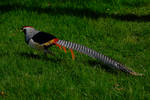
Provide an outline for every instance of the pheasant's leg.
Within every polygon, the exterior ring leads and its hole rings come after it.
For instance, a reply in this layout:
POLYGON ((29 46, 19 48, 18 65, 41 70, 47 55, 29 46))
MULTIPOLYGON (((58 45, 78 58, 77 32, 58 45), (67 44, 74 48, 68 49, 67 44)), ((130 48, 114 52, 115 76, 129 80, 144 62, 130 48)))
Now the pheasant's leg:
POLYGON ((47 57, 47 54, 49 54, 53 56, 55 56, 55 54, 51 51, 47 49, 46 50, 45 48, 44 53, 47 57))

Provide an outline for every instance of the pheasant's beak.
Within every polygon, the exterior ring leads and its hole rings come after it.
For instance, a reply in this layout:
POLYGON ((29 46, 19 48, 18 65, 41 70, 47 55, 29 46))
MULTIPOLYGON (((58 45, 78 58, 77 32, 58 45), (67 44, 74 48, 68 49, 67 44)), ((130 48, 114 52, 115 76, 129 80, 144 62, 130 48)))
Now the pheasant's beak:
POLYGON ((24 26, 23 28, 22 26, 21 31, 23 31, 24 26))

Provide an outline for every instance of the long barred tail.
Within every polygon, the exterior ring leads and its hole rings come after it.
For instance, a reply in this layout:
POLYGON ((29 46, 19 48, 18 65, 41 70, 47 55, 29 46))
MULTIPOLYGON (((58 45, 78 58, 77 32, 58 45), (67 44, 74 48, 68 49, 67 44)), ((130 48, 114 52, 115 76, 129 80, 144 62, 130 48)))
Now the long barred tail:
POLYGON ((105 64, 113 68, 115 68, 124 72, 134 75, 140 75, 140 76, 143 74, 138 74, 135 72, 129 69, 123 65, 116 61, 106 56, 91 49, 82 45, 78 44, 63 40, 59 40, 55 43, 57 44, 67 48, 72 49, 85 54, 91 57, 95 58, 99 60, 105 64))

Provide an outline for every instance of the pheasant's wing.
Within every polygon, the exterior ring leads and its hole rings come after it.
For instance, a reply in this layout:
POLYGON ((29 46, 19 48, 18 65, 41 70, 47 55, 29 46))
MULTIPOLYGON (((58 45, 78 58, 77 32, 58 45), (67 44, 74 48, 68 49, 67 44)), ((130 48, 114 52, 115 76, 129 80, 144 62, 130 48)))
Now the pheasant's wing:
POLYGON ((33 40, 38 43, 42 45, 49 42, 50 41, 56 38, 56 37, 52 35, 45 32, 40 32, 38 33, 32 37, 33 40))
POLYGON ((67 48, 72 49, 85 54, 91 57, 95 58, 99 60, 105 64, 113 68, 115 68, 127 73, 134 75, 140 75, 142 74, 137 74, 137 73, 129 69, 123 65, 116 61, 106 56, 91 49, 85 46, 78 44, 63 40, 59 40, 55 43, 57 44, 67 48))

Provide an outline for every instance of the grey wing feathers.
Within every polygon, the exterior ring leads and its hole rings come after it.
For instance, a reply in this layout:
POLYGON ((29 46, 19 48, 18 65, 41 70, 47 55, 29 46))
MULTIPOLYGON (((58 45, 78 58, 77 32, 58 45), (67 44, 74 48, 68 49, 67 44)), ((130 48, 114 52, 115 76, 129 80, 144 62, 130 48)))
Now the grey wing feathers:
POLYGON ((136 73, 131 70, 130 70, 123 65, 112 59, 106 56, 91 49, 85 46, 78 44, 63 40, 59 40, 57 43, 60 45, 65 47, 68 48, 75 50, 82 53, 86 54, 91 57, 95 58, 99 60, 105 64, 110 66, 110 67, 118 69, 125 72, 129 73, 133 75, 136 75, 136 73))

